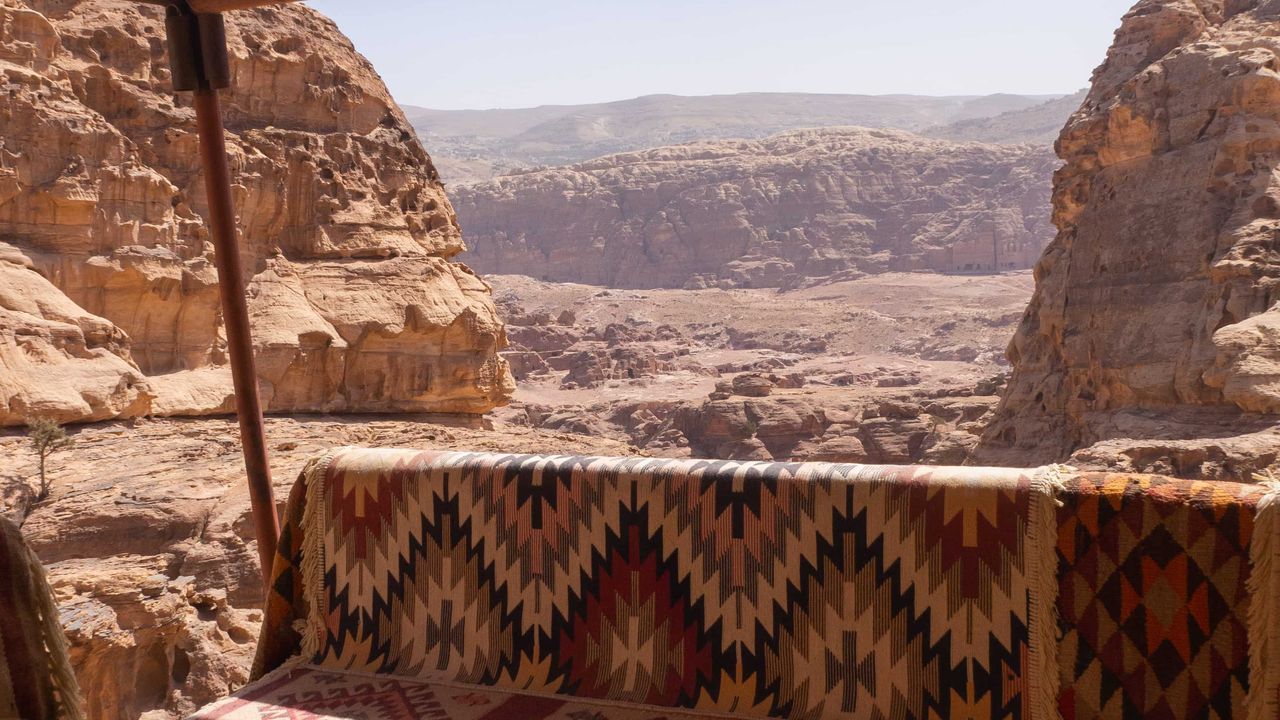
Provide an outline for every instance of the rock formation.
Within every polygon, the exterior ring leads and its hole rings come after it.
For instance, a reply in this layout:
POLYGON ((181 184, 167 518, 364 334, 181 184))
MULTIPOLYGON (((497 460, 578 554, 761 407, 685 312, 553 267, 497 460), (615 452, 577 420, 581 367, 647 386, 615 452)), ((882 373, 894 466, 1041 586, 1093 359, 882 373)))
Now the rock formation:
POLYGON ((1051 235, 1045 202, 1055 161, 1047 150, 1026 146, 989 146, 928 139, 896 131, 842 128, 790 132, 759 141, 699 143, 605 157, 572 166, 512 175, 454 191, 454 200, 472 248, 463 258, 481 273, 520 273, 547 280, 621 287, 779 287, 837 274, 894 270, 984 271, 1030 267, 1051 235))
MULTIPOLYGON (((156 414, 198 414, 227 411, 230 389, 211 248, 202 219, 205 205, 189 96, 170 93, 161 10, 113 0, 8 0, 0 10, 0 219, 0 426, 37 412, 68 421, 156 414)), ((498 353, 506 339, 484 283, 451 258, 464 249, 456 218, 430 160, 373 69, 328 20, 301 5, 234 13, 228 20, 234 89, 224 95, 232 167, 264 399, 272 411, 482 412, 505 401, 513 385, 498 353)))
POLYGON ((1276 413, 1280 413, 1280 312, 1275 305, 1280 287, 1280 40, 1275 33, 1280 4, 1270 0, 1142 0, 1126 15, 1105 62, 1095 71, 1092 88, 1057 143, 1066 166, 1056 175, 1052 217, 1060 232, 1036 267, 1037 289, 1008 353, 1015 369, 997 419, 984 436, 979 461, 1024 464, 1067 459, 1087 465, 1244 479, 1277 461, 1276 413))
MULTIPOLYGON (((856 126, 918 131, 928 127, 993 117, 1037 106, 1054 97, 999 94, 980 96, 940 96, 779 93, 743 93, 705 96, 652 95, 607 103, 482 110, 436 110, 406 105, 405 112, 429 147, 444 178, 450 185, 483 181, 514 171, 538 166, 572 164, 605 155, 696 141, 730 139, 754 139, 801 128, 856 126)), ((986 142, 1019 142, 1026 122, 992 124, 986 142), (1000 138, 998 129, 1008 128, 1016 134, 1000 138)), ((1074 106, 1056 118, 1055 134, 1074 106)))
POLYGON ((494 421, 628 442, 646 454, 665 456, 887 463, 964 463, 996 405, 1002 380, 1001 349, 1017 323, 1031 291, 1032 279, 1027 271, 998 276, 946 276, 921 273, 886 273, 791 290, 625 290, 535 281, 523 276, 490 276, 513 346, 505 353, 521 379, 511 406, 494 413, 494 421))

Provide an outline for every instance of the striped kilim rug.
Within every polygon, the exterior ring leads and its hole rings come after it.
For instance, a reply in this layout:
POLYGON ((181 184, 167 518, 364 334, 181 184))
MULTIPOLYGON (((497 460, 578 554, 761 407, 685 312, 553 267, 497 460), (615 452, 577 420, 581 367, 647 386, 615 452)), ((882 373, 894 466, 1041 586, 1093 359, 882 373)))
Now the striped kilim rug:
MULTIPOLYGON (((1254 698, 1258 714, 1249 714, 1250 664, 1250 551, 1255 535, 1255 517, 1266 487, 1214 482, 1195 482, 1137 475, 1087 474, 1068 479, 1059 512, 1060 583, 1058 593, 1062 635, 1059 657, 1063 691, 1059 701, 1064 718, 1154 718, 1158 719, 1277 718, 1275 704, 1264 700, 1261 683, 1254 698)), ((1274 598, 1261 597, 1257 609, 1266 610, 1274 598)), ((1265 643, 1256 640, 1259 662, 1265 655, 1265 643)), ((1276 698, 1274 683, 1266 697, 1276 698)), ((1261 629, 1271 622, 1258 617, 1261 629)))
POLYGON ((1053 501, 1049 474, 1022 471, 514 456, 458 453, 346 450, 316 463, 306 473, 305 510, 292 512, 268 623, 276 643, 304 618, 303 654, 318 667, 694 710, 774 717, 1030 717, 1031 705, 1053 706, 1051 690, 1036 699, 1027 688, 1052 688, 1056 674, 1043 652, 1055 626, 1035 617, 1050 610, 1052 598, 1036 588, 1054 587, 1053 501))
POLYGON ((434 682, 392 675, 371 675, 327 670, 311 666, 296 666, 282 670, 238 696, 202 712, 199 717, 211 720, 313 720, 335 718, 346 720, 400 720, 404 719, 463 720, 642 720, 724 718, 725 714, 675 711, 625 703, 584 700, 562 695, 556 696, 511 692, 491 687, 434 682))
POLYGON ((312 462, 290 500, 256 672, 278 671, 198 718, 643 718, 705 716, 836 718, 1274 717, 1273 648, 1274 602, 1251 602, 1271 570, 1271 545, 1258 541, 1271 522, 1271 487, 1080 474, 1060 469, 1018 470, 619 459, 346 449, 312 462))

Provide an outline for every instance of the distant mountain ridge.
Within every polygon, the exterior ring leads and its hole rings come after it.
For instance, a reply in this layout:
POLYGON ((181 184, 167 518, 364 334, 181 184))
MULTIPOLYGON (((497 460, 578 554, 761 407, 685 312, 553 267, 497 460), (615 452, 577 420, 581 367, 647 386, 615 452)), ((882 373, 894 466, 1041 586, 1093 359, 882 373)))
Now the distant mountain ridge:
POLYGON ((1037 105, 988 117, 969 118, 923 130, 922 135, 958 141, 971 141, 1002 144, 1017 143, 1034 143, 1052 145, 1073 113, 1080 107, 1087 94, 1085 89, 1073 94, 1053 99, 1037 105))
MULTIPOLYGON (((404 112, 426 146, 430 148, 445 181, 455 184, 471 183, 530 167, 567 165, 606 155, 705 140, 757 139, 793 129, 854 126, 923 132, 932 128, 944 133, 957 124, 992 118, 1015 118, 1020 111, 1032 111, 1064 96, 998 94, 979 96, 858 95, 787 93, 746 93, 733 95, 690 96, 654 95, 609 103, 486 110, 436 110, 404 105, 404 112)), ((998 125, 982 140, 997 143, 998 125)), ((1057 123, 1059 129, 1069 114, 1068 110, 1057 123)), ((941 134, 952 139, 978 139, 941 134)))

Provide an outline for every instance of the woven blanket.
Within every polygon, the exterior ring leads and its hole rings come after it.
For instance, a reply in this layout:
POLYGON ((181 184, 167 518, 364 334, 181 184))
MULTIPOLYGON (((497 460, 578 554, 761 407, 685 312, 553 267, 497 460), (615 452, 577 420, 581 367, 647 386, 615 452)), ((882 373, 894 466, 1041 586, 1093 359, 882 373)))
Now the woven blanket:
POLYGON ((1053 609, 1057 545, 1052 473, 981 469, 584 458, 347 449, 314 463, 305 474, 305 502, 294 496, 269 603, 259 670, 273 669, 290 652, 289 635, 300 627, 303 659, 327 671, 388 674, 433 683, 468 683, 492 688, 746 716, 908 718, 1039 718, 1054 715, 1057 693, 1053 609))
MULTIPOLYGON (((1274 683, 1269 693, 1260 682, 1250 704, 1250 642, 1258 664, 1280 663, 1262 641, 1269 621, 1263 616, 1256 617, 1258 639, 1250 640, 1251 547, 1260 567, 1269 565, 1272 552, 1262 545, 1253 547, 1256 514, 1268 487, 1115 474, 1085 474, 1067 480, 1059 513, 1060 590, 1058 602, 1062 635, 1059 656, 1062 692, 1059 705, 1065 718, 1276 718, 1274 683)), ((1272 522, 1272 507, 1259 521, 1272 522)))
POLYGON ((81 717, 79 691, 71 670, 62 629, 42 566, 26 545, 18 528, 0 516, 0 718, 19 718, 23 720, 76 720, 81 717))
POLYGON ((680 711, 625 703, 595 701, 562 695, 537 695, 507 691, 492 687, 427 681, 387 674, 377 675, 333 671, 304 665, 285 668, 236 696, 204 709, 189 720, 680 720, 721 720, 729 716, 719 713, 680 711))

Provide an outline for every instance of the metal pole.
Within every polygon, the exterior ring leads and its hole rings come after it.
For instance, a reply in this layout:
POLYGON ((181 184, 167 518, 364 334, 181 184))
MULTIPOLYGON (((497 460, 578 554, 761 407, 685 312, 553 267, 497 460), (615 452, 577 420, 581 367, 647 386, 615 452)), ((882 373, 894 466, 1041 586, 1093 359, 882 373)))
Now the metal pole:
POLYGON ((193 90, 200 153, 210 214, 207 220, 213 244, 242 445, 264 587, 269 585, 279 532, 268 457, 246 297, 244 275, 236 237, 232 186, 218 91, 229 84, 225 38, 221 15, 196 15, 182 2, 173 4, 167 21, 175 90, 193 90))
POLYGON ((279 525, 275 505, 247 304, 242 265, 235 237, 235 218, 218 91, 209 87, 195 90, 194 99, 209 209, 208 221, 215 248, 215 256, 232 373, 238 419, 264 584, 269 582, 279 534, 279 525))

